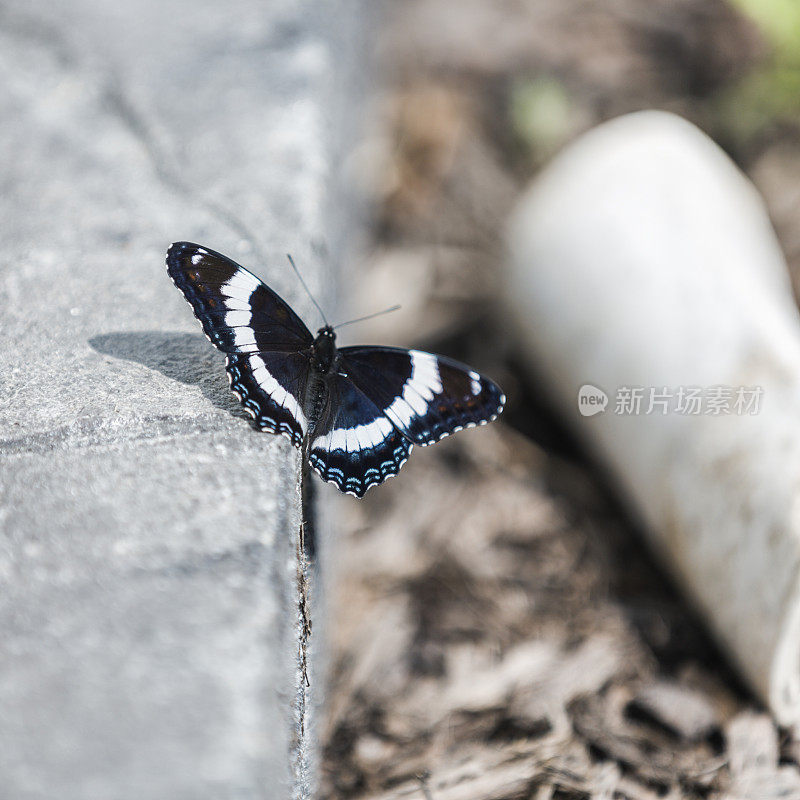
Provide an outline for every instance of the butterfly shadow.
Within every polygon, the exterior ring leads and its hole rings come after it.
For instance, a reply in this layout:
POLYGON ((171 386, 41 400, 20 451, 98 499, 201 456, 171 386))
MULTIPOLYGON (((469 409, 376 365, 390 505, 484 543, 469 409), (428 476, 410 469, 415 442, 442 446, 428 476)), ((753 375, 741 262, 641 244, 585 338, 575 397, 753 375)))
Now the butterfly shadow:
POLYGON ((150 369, 159 371, 168 378, 192 386, 198 386, 205 397, 215 406, 238 418, 250 419, 232 395, 225 374, 220 354, 210 346, 207 340, 199 334, 157 331, 138 331, 134 332, 113 332, 92 337, 87 341, 94 350, 104 355, 136 362, 150 369))

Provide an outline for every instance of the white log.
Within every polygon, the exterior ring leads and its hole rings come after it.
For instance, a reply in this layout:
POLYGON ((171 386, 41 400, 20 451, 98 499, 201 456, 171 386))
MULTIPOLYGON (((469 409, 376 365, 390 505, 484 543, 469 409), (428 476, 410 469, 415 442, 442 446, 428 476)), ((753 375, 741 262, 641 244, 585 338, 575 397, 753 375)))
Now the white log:
POLYGON ((600 126, 569 147, 541 174, 520 204, 511 228, 508 297, 527 352, 574 426, 611 470, 627 501, 640 516, 656 550, 661 553, 754 688, 784 725, 800 722, 800 492, 800 322, 783 256, 762 202, 753 186, 710 139, 689 123, 668 113, 649 111, 626 116, 600 126), (698 415, 675 413, 675 395, 665 415, 658 406, 648 415, 649 387, 678 393, 680 387, 717 387, 762 388, 759 414, 708 414, 706 404, 698 415), (603 389, 610 399, 606 408, 588 417, 578 413, 578 392, 584 383, 603 389), (641 414, 617 414, 615 400, 622 387, 645 388, 641 414))

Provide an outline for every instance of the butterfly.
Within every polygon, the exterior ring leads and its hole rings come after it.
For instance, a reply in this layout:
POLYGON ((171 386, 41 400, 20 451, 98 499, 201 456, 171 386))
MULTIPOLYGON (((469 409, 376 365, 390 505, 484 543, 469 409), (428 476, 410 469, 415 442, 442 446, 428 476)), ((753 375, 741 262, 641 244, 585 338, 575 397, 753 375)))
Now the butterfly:
POLYGON ((421 351, 379 346, 336 347, 334 328, 326 324, 314 336, 289 305, 256 276, 220 253, 193 243, 181 241, 170 246, 166 260, 168 274, 192 307, 208 339, 227 356, 226 368, 232 390, 260 430, 286 436, 323 480, 334 484, 341 491, 361 498, 367 490, 398 473, 415 445, 427 446, 459 430, 493 421, 502 411, 506 398, 495 383, 455 360, 421 351))

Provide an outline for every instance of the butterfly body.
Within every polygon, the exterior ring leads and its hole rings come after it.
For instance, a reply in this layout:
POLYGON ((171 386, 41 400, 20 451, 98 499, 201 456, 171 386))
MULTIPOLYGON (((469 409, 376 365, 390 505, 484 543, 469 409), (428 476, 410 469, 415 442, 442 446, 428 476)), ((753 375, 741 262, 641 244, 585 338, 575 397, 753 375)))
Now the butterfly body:
POLYGON ((338 353, 335 343, 335 332, 331 326, 325 326, 319 330, 312 346, 309 356, 311 369, 304 402, 304 412, 308 420, 309 426, 308 438, 312 435, 323 413, 330 394, 330 389, 333 377, 336 373, 338 366, 338 353))
POLYGON ((327 324, 314 337, 292 309, 257 277, 219 253, 193 243, 181 242, 171 245, 166 258, 169 275, 191 305, 209 340, 226 354, 230 386, 259 429, 287 436, 318 474, 344 492, 360 497, 370 488, 398 473, 416 443, 424 447, 458 430, 492 421, 501 411, 506 399, 496 384, 461 363, 420 351, 376 346, 337 347, 335 330, 327 324))
POLYGON ((325 326, 319 330, 313 345, 313 366, 322 374, 327 375, 335 371, 337 364, 337 349, 335 343, 336 334, 331 326, 325 326))

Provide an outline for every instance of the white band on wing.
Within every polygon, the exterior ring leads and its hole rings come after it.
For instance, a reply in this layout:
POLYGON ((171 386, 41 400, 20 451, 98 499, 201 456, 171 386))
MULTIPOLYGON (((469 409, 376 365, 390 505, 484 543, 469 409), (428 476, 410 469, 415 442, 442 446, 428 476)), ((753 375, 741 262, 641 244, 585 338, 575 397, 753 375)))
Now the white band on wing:
POLYGON ((263 359, 257 355, 251 355, 249 358, 252 370, 252 376, 262 390, 268 394, 274 402, 288 411, 296 421, 305 435, 307 427, 307 420, 300 407, 297 399, 276 380, 269 371, 263 359))
POLYGON ((443 389, 437 358, 431 354, 419 351, 411 350, 409 354, 411 358, 412 373, 404 384, 401 393, 384 412, 389 418, 401 427, 407 428, 414 416, 423 416, 427 411, 429 402, 433 400, 435 395, 442 393, 443 389))
POLYGON ((340 450, 354 453, 374 447, 380 444, 388 438, 394 430, 390 421, 382 416, 367 424, 360 425, 350 428, 339 428, 331 430, 328 434, 317 438, 313 443, 312 448, 321 447, 329 451, 340 450))

